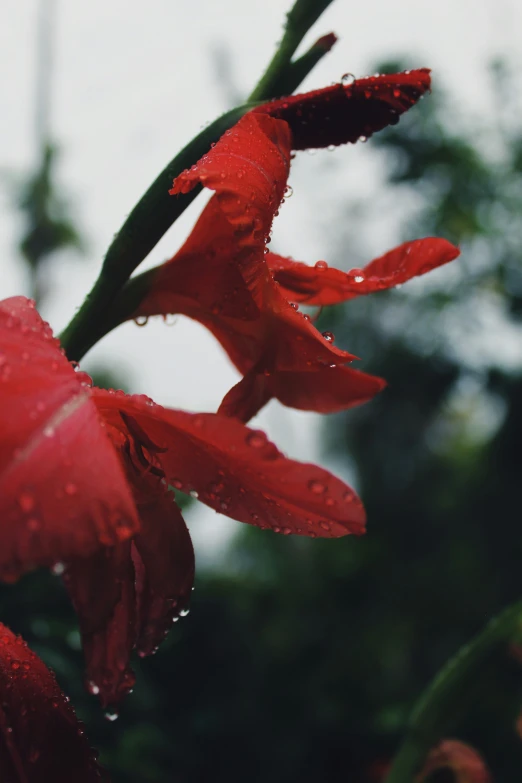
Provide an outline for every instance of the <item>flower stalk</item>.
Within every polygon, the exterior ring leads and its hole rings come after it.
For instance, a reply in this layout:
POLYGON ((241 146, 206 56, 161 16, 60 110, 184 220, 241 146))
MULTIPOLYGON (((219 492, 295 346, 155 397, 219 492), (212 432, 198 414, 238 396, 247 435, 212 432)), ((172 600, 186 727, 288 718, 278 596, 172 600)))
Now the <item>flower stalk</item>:
POLYGON ((406 736, 385 779, 385 783, 414 783, 431 748, 444 736, 461 701, 472 689, 485 662, 501 648, 519 635, 522 625, 522 601, 519 601, 491 620, 483 630, 467 645, 462 648, 446 665, 430 684, 418 703, 411 716, 406 736))

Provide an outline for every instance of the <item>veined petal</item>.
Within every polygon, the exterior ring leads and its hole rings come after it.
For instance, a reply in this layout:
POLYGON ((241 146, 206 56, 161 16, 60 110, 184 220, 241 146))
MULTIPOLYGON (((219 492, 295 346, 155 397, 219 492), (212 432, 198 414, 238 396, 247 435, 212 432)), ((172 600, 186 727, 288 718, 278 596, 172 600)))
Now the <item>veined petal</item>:
POLYGON ((226 132, 213 148, 190 169, 182 173, 174 182, 171 194, 188 192, 199 183, 216 192, 220 208, 234 229, 238 246, 262 247, 270 229, 273 218, 281 203, 289 171, 291 138, 288 125, 264 114, 251 113, 243 117, 234 127, 226 132))
POLYGON ((485 762, 477 751, 469 745, 457 740, 447 739, 431 750, 424 767, 416 780, 420 783, 434 772, 446 768, 453 773, 455 783, 492 783, 492 778, 485 762))
POLYGON ((267 262, 275 278, 280 284, 284 294, 292 301, 321 306, 335 304, 402 284, 412 278, 426 273, 453 260, 460 254, 460 250, 445 239, 429 238, 415 240, 402 244, 362 268, 354 269, 346 273, 334 268, 330 268, 323 262, 318 262, 314 267, 271 253, 267 254, 267 262))
POLYGON ((2 521, 0 532, 0 579, 12 580, 35 566, 50 566, 58 561, 89 554, 104 545, 113 544, 131 536, 138 528, 135 506, 118 457, 102 426, 83 374, 75 373, 53 336, 50 327, 40 318, 30 301, 21 296, 0 302, 0 514, 2 521))
POLYGON ((91 750, 85 737, 82 725, 77 719, 68 699, 62 693, 53 674, 19 636, 15 636, 6 626, 0 624, 0 768, 1 780, 5 783, 61 783, 91 783, 109 780, 107 774, 98 766, 95 753, 91 750))
POLYGON ((137 584, 138 616, 136 648, 141 657, 153 653, 164 638, 176 618, 187 609, 194 580, 195 563, 193 547, 189 532, 171 492, 163 492, 139 504, 141 532, 135 537, 133 555, 137 584))
POLYGON ((136 641, 136 610, 135 577, 131 554, 132 543, 127 541, 114 547, 108 547, 87 558, 78 559, 70 562, 63 575, 64 582, 69 593, 79 620, 82 642, 87 668, 86 680, 88 691, 99 696, 104 707, 117 703, 134 686, 135 678, 129 664, 131 651, 136 641))
POLYGON ((292 132, 292 148, 296 150, 327 147, 368 138, 374 133, 398 122, 400 116, 415 104, 430 88, 430 71, 426 68, 394 74, 373 76, 356 80, 349 84, 338 84, 311 92, 283 98, 258 107, 255 112, 265 112, 276 118, 287 122, 292 132))
POLYGON ((262 432, 248 429, 238 420, 215 414, 192 414, 163 408, 137 396, 111 394, 102 390, 93 390, 96 405, 110 426, 121 427, 121 411, 158 446, 156 457, 170 484, 186 492, 195 491, 201 500, 216 510, 238 520, 277 532, 326 537, 364 533, 365 515, 361 502, 352 489, 323 469, 285 458, 262 432))
POLYGON ((370 400, 386 386, 386 382, 382 379, 352 368, 339 365, 331 367, 324 367, 314 372, 275 372, 269 376, 251 371, 226 394, 217 413, 235 417, 246 423, 273 397, 288 407, 322 413, 335 413, 362 404, 370 400))

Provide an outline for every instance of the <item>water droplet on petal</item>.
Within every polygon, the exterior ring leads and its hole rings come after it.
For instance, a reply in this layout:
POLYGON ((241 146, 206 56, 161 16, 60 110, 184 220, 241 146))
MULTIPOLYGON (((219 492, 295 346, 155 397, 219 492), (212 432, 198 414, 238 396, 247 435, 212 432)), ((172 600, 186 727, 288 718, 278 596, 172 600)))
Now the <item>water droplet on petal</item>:
POLYGON ((88 692, 92 695, 98 695, 100 691, 99 687, 94 681, 90 680, 87 684, 87 688, 88 692))
POLYGON ((179 616, 182 617, 186 617, 190 612, 190 610, 186 608, 187 609, 183 609, 179 612, 179 616))
POLYGON ((290 198, 293 194, 293 188, 289 185, 287 185, 284 192, 284 197, 285 199, 290 198))
POLYGON ((113 722, 117 720, 119 716, 118 712, 112 711, 107 711, 103 714, 107 721, 113 722))
POLYGON ((65 566, 63 562, 57 562, 52 566, 51 570, 54 575, 59 576, 63 574, 65 570, 65 566))
POLYGON ((328 342, 333 343, 335 338, 333 333, 328 331, 322 332, 322 334, 324 339, 328 342))
POLYGON ((317 270, 324 270, 328 269, 328 265, 326 261, 322 260, 318 260, 314 265, 317 270))
POLYGON ((137 326, 142 327, 147 325, 148 321, 148 316, 138 316, 138 317, 134 319, 134 322, 137 326))
POLYGON ((260 431, 254 431, 247 434, 246 441, 248 445, 254 448, 260 448, 264 446, 267 442, 267 438, 264 432, 260 431))
POLYGON ((310 491, 317 495, 322 494, 326 491, 326 487, 320 480, 313 479, 308 482, 308 487, 310 491))
POLYGON ((320 526, 323 530, 328 531, 332 530, 328 522, 324 521, 322 521, 320 522, 320 526))
POLYGON ((29 493, 22 493, 19 497, 18 501, 21 508, 24 512, 28 512, 32 510, 35 505, 35 501, 33 496, 29 493))
POLYGON ((345 73, 341 78, 341 83, 346 86, 346 85, 350 85, 354 83, 355 79, 355 76, 351 73, 345 73))
POLYGON ((192 498, 196 499, 199 497, 199 493, 195 490, 191 490, 190 489, 189 494, 192 498))
POLYGON ((364 270, 360 269, 353 269, 348 273, 352 276, 355 283, 360 283, 364 282, 365 278, 364 270))

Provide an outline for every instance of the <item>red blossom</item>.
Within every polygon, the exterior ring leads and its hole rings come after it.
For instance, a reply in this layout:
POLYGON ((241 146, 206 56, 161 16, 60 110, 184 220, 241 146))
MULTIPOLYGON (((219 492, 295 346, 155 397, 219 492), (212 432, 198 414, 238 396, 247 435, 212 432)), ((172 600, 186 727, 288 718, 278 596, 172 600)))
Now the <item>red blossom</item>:
POLYGON ((429 239, 408 243, 376 260, 356 275, 329 268, 323 261, 314 268, 266 252, 270 229, 285 192, 292 149, 356 141, 363 132, 366 136, 394 121, 429 88, 429 71, 422 70, 359 80, 263 105, 240 120, 199 162, 176 178, 171 194, 186 193, 199 183, 215 192, 182 249, 156 272, 150 289, 132 317, 179 312, 202 323, 214 334, 244 377, 224 398, 219 411, 246 422, 274 396, 287 406, 326 413, 335 412, 370 399, 385 386, 385 381, 345 366, 356 357, 333 346, 333 335, 322 335, 295 303, 330 304, 401 283, 452 259, 459 251, 444 240, 429 239))
POLYGON ((2 454, 0 478, 2 519, 7 522, 0 527, 0 574, 9 580, 36 566, 64 562, 64 579, 78 614, 86 658, 88 689, 99 694, 104 706, 114 703, 133 686, 134 676, 128 663, 134 647, 142 656, 155 651, 173 621, 187 607, 194 577, 194 555, 190 536, 168 486, 197 494, 205 504, 239 521, 284 534, 331 537, 364 532, 365 516, 361 501, 348 486, 321 468, 285 458, 262 432, 249 429, 240 422, 218 414, 194 414, 163 408, 146 397, 93 388, 87 375, 75 371, 30 301, 20 297, 0 303, 0 341, 3 371, 0 375, 2 454))
POLYGON ((15 635, 0 622, 0 776, 2 783, 81 783, 108 782, 109 778, 96 762, 96 755, 90 748, 85 736, 82 724, 78 721, 69 701, 61 691, 54 676, 41 660, 28 647, 21 637, 15 635))
POLYGON ((424 274, 455 259, 459 254, 459 249, 446 240, 438 238, 426 238, 405 243, 374 260, 364 267, 353 269, 346 273, 334 268, 329 268, 325 261, 318 261, 314 267, 271 253, 267 257, 267 262, 277 282, 279 282, 286 297, 291 301, 320 306, 332 305, 399 285, 416 276, 424 274))
POLYGON ((434 748, 430 752, 421 773, 416 778, 417 783, 422 783, 433 773, 442 769, 449 769, 453 774, 455 783, 492 783, 492 778, 486 764, 478 752, 470 746, 458 740, 448 739, 442 741, 434 748))

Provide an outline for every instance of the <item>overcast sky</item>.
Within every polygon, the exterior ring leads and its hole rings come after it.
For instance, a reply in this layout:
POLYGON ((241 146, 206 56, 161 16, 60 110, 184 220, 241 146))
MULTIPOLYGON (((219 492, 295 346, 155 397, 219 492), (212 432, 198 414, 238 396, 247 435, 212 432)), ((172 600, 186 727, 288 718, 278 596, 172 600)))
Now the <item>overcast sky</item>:
MULTIPOLYGON (((273 52, 287 6, 284 0, 150 0, 146 3, 129 0, 47 0, 56 13, 50 129, 60 148, 59 178, 88 246, 84 258, 59 257, 51 272, 52 293, 42 312, 56 330, 64 327, 97 275, 101 257, 126 214, 169 159, 206 123, 228 108, 229 90, 219 79, 218 65, 226 54, 236 91, 247 95, 273 52)), ((345 71, 364 76, 376 61, 407 56, 409 67, 432 67, 435 89, 444 87, 470 116, 488 111, 488 92, 484 88, 487 64, 500 53, 519 65, 522 5, 514 0, 399 0, 368 3, 336 0, 310 33, 307 42, 334 30, 341 40, 305 82, 305 88, 315 88, 339 80, 345 71)), ((120 370, 134 391, 148 394, 164 405, 211 411, 238 377, 217 345, 200 325, 181 319, 171 328, 159 320, 142 329, 128 323, 95 347, 84 367, 103 361, 120 370)), ((336 229, 329 219, 341 194, 369 193, 374 173, 364 167, 364 153, 352 148, 297 157, 291 179, 294 191, 277 222, 273 243, 280 251, 309 262, 328 256, 327 235, 336 229), (327 158, 337 163, 324 169, 327 158)), ((0 172, 19 176, 29 171, 36 152, 34 109, 36 60, 35 47, 39 0, 2 0, 0 7, 0 107, 0 172)), ((273 402, 257 421, 287 453, 308 460, 320 460, 317 416, 289 411, 273 402)), ((27 292, 27 278, 15 252, 21 224, 2 186, 0 193, 1 297, 27 292)), ((148 267, 172 255, 183 239, 201 208, 201 196, 152 252, 148 267)), ((205 516, 207 549, 237 525, 210 513, 205 516), (208 535, 209 523, 217 536, 208 535)), ((385 252, 388 237, 376 236, 374 253, 385 252)), ((200 513, 195 532, 204 524, 200 513)))

